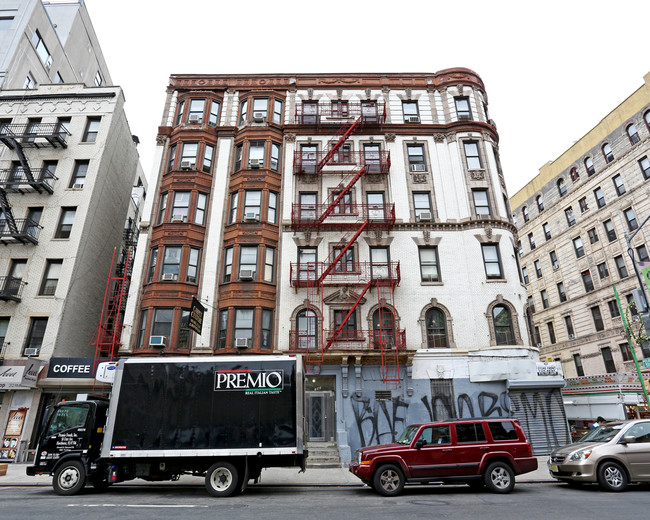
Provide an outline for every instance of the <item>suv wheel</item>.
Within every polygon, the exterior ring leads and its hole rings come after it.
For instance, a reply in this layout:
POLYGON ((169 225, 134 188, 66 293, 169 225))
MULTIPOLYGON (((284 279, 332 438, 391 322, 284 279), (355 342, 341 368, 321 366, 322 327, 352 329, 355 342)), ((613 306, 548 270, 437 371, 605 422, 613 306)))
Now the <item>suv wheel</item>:
POLYGON ((373 479, 373 488, 379 493, 385 496, 395 496, 401 493, 403 489, 405 481, 401 470, 396 465, 385 465, 378 468, 375 473, 373 479))
POLYGON ((627 486, 627 475, 625 471, 618 463, 612 462, 604 462, 598 469, 598 482, 602 488, 608 491, 616 492, 623 491, 627 486))
POLYGON ((512 468, 507 464, 500 462, 495 462, 488 465, 484 479, 487 487, 490 491, 498 493, 507 493, 511 492, 515 484, 515 477, 512 468))

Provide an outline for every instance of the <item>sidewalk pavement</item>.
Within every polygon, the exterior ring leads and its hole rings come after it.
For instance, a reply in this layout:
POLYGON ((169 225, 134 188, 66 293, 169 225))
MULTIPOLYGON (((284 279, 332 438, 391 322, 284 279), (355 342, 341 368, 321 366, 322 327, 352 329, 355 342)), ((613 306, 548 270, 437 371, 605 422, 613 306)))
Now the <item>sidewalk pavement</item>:
MULTIPOLYGON (((263 470, 258 485, 269 486, 302 486, 307 487, 330 486, 363 486, 362 482, 346 468, 308 468, 304 473, 300 473, 298 468, 268 468, 263 470)), ((49 475, 39 475, 32 477, 26 475, 27 464, 8 463, 7 475, 0 477, 0 486, 50 486, 52 479, 49 475)), ((538 460, 538 467, 536 471, 517 476, 516 483, 545 482, 556 481, 550 476, 546 463, 548 456, 540 456, 538 460)), ((173 482, 167 481, 152 483, 155 485, 204 485, 203 477, 184 475, 177 481, 173 482)), ((121 486, 151 484, 143 480, 137 479, 132 481, 117 484, 121 486)))

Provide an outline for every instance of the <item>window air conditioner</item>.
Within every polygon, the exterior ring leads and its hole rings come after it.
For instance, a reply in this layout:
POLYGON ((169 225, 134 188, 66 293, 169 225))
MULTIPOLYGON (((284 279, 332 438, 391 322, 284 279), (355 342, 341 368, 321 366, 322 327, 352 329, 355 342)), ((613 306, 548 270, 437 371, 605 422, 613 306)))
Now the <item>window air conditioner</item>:
POLYGON ((266 113, 261 111, 255 111, 257 112, 253 112, 253 121, 257 123, 262 123, 266 121, 266 113))
POLYGON ((462 120, 460 121, 466 120, 470 120, 470 115, 468 114, 459 114, 458 116, 458 120, 462 120))
POLYGON ((72 185, 72 189, 83 189, 84 185, 83 183, 76 183, 72 185))
POLYGON ((419 116, 406 116, 405 119, 406 122, 413 123, 419 123, 420 121, 420 120, 419 116))
POLYGON ((537 343, 537 348, 541 348, 542 347, 542 343, 537 343))
POLYGON ((254 271, 251 269, 241 269, 239 275, 239 279, 242 280, 253 280, 254 271))
POLYGON ((181 169, 186 170, 194 169, 195 165, 195 163, 194 163, 189 160, 182 160, 181 163, 181 169))
POLYGON ((161 279, 164 281, 174 281, 178 280, 178 274, 174 273, 163 273, 161 279))
POLYGON ((425 172, 426 170, 426 165, 424 164, 411 164, 410 167, 410 171, 413 172, 425 172))
POLYGON ((568 336, 569 340, 573 340, 575 338, 574 334, 569 334, 568 336))
POLYGON ((261 167, 263 161, 259 159, 250 159, 249 162, 249 166, 250 168, 254 168, 256 169, 261 167))
POLYGON ((162 348, 163 347, 167 346, 167 337, 165 336, 150 336, 149 342, 149 346, 162 348))
POLYGON ((24 351, 24 356, 38 356, 39 354, 39 349, 37 348, 25 348, 24 351))
POLYGON ((246 212, 244 216, 244 221, 259 221, 259 214, 254 212, 246 212))
POLYGON ((193 123, 198 124, 202 123, 202 115, 200 114, 190 114, 189 117, 189 123, 193 123))
POLYGON ((247 338, 236 338, 235 341, 235 348, 248 348, 249 344, 249 339, 247 338))
POLYGON ((420 221, 430 221, 432 220, 432 216, 431 212, 422 212, 417 216, 417 220, 420 221))
POLYGON ((185 222, 187 218, 185 215, 181 215, 177 214, 176 215, 172 215, 172 217, 171 221, 174 222, 185 222))
POLYGON ((553 270, 557 270, 559 269, 559 265, 558 263, 554 263, 553 266, 553 270))

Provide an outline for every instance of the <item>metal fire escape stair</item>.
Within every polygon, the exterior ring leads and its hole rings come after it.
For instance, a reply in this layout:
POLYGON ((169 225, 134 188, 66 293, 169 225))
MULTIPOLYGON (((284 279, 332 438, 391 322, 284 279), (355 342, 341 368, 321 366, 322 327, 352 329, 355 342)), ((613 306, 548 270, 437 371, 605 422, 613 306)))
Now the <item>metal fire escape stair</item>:
POLYGON ((342 126, 337 132, 334 139, 330 140, 328 144, 330 149, 326 155, 321 160, 318 164, 316 170, 318 174, 337 152, 350 136, 354 132, 360 127, 362 120, 362 116, 359 116, 354 122, 342 126), (340 136, 338 140, 336 140, 336 136, 340 136))

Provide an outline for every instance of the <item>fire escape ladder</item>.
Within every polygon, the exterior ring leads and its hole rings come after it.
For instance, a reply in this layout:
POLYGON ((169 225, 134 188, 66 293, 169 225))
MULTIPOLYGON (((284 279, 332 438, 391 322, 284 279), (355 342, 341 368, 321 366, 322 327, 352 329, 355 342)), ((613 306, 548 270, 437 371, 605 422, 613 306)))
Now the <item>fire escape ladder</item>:
POLYGON ((333 261, 327 265, 320 276, 318 281, 318 285, 322 285, 325 279, 329 274, 335 267, 340 260, 355 242, 360 235, 369 224, 369 220, 365 220, 354 235, 345 245, 333 261))
POLYGON ((20 143, 13 137, 7 137, 6 139, 10 144, 10 148, 16 151, 19 161, 27 179, 31 186, 37 181, 34 178, 26 156, 20 143))
POLYGON ((335 209, 340 200, 348 193, 353 186, 358 180, 367 170, 367 166, 363 166, 352 178, 348 184, 338 193, 334 199, 329 205, 328 207, 319 218, 319 224, 323 223, 324 221, 335 209))
POLYGON ((18 230, 11 206, 8 200, 6 192, 4 189, 0 188, 0 209, 2 209, 2 213, 7 226, 9 230, 12 235, 18 235, 18 230))
POLYGON ((372 339, 380 349, 382 379, 384 383, 394 384, 399 383, 400 379, 399 368, 399 349, 402 345, 403 340, 401 331, 397 329, 397 321, 394 313, 390 309, 394 309, 394 292, 395 282, 390 273, 387 280, 377 279, 374 280, 377 290, 379 319, 378 320, 378 329, 374 332, 379 336, 372 339))
POLYGON ((339 326, 328 340, 326 344, 322 350, 327 351, 338 336, 345 326, 350 316, 351 316, 362 299, 373 284, 373 280, 369 280, 346 315, 339 326))
POLYGON ((343 125, 335 135, 340 137, 335 143, 333 139, 329 141, 330 149, 317 166, 316 172, 319 173, 323 168, 327 164, 349 137, 360 125, 362 120, 362 116, 359 116, 354 122, 343 125))
POLYGON ((114 248, 109 274, 107 278, 105 293, 99 323, 91 344, 95 346, 94 371, 101 361, 110 361, 115 357, 120 343, 123 317, 122 311, 128 279, 127 274, 129 260, 131 256, 130 251, 125 260, 126 265, 122 275, 116 275, 115 265, 117 252, 117 248, 114 248))

